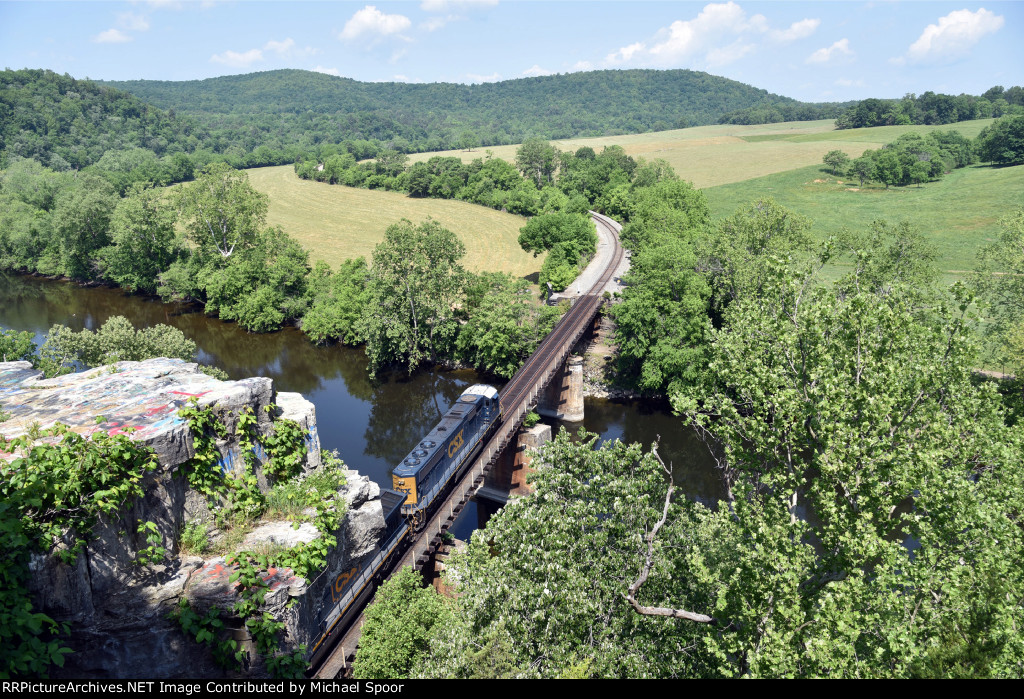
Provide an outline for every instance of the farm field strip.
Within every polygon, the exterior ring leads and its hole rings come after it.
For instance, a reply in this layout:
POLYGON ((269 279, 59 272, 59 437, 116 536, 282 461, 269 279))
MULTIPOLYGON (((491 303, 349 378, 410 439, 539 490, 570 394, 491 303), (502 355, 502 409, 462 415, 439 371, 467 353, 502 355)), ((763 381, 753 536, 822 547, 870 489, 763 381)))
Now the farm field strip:
POLYGON ((296 176, 291 165, 247 170, 250 181, 255 188, 271 197, 267 223, 280 226, 310 251, 312 261, 323 260, 335 268, 346 259, 364 256, 369 261, 374 247, 383 239, 386 228, 404 217, 417 224, 430 216, 456 234, 466 246, 467 254, 462 263, 471 271, 503 271, 523 278, 539 272, 544 256, 535 258, 521 249, 518 243, 519 229, 526 223, 524 218, 462 201, 412 198, 403 193, 354 188, 302 180, 296 176))

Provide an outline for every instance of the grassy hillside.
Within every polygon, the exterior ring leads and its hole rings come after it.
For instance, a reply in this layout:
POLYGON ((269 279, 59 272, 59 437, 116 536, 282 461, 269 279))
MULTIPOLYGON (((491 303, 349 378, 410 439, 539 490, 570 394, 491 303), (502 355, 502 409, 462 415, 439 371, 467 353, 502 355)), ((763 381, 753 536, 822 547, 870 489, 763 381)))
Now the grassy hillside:
POLYGON ((858 182, 830 176, 820 164, 746 181, 705 189, 714 219, 724 218, 759 196, 771 196, 784 206, 813 219, 813 233, 820 239, 845 227, 855 231, 863 231, 876 219, 912 221, 937 247, 937 264, 950 280, 975 267, 977 251, 999 235, 999 219, 1024 203, 1024 166, 996 168, 978 165, 953 171, 939 181, 917 186, 886 188, 877 184, 860 187, 858 182))
MULTIPOLYGON (((821 162, 822 155, 835 148, 842 148, 856 158, 866 149, 880 147, 881 143, 863 142, 856 138, 837 140, 853 131, 835 131, 832 119, 809 122, 790 122, 768 125, 716 125, 633 135, 558 140, 551 142, 562 151, 575 150, 585 145, 599 151, 609 145, 620 145, 629 156, 648 159, 660 158, 669 162, 680 176, 702 188, 739 181, 821 162), (786 140, 798 136, 825 136, 820 140, 806 142, 786 140)), ((421 153, 410 157, 411 162, 424 161, 435 155, 458 156, 465 162, 491 154, 514 163, 518 144, 465 151, 448 151, 441 153, 421 153)))
POLYGON ((543 260, 523 251, 518 244, 519 229, 526 219, 464 202, 434 199, 414 199, 400 193, 354 188, 300 180, 290 165, 248 170, 252 185, 270 197, 269 224, 280 226, 310 251, 312 260, 324 260, 334 267, 344 260, 362 255, 369 259, 376 244, 382 240, 387 227, 403 218, 418 223, 430 216, 451 230, 463 240, 468 251, 463 264, 472 271, 503 271, 522 277, 538 272, 543 260))
MULTIPOLYGON (((972 139, 993 120, 987 119, 942 126, 901 126, 835 130, 833 120, 782 123, 763 125, 716 125, 632 135, 557 140, 551 142, 562 151, 574 150, 587 145, 598 151, 609 145, 621 145, 628 155, 648 159, 661 158, 669 162, 680 176, 700 188, 729 184, 821 163, 823 155, 834 148, 842 150, 855 159, 868 149, 877 149, 907 131, 957 130, 972 139)), ((410 156, 410 162, 425 161, 436 155, 460 157, 465 162, 491 154, 514 163, 518 144, 475 149, 471 151, 456 150, 433 153, 421 153, 410 156)))

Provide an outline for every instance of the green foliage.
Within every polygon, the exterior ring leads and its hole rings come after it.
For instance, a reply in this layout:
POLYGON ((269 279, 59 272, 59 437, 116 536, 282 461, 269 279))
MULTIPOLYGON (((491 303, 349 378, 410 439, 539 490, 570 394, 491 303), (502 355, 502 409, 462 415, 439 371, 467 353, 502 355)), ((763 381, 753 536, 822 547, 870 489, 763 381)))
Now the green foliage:
POLYGON ((458 614, 431 632, 431 654, 420 661, 413 674, 466 678, 482 668, 494 676, 804 676, 809 677, 1020 676, 1023 647, 1016 631, 1024 620, 1024 538, 1017 520, 1024 496, 1020 471, 1024 442, 991 385, 971 378, 977 350, 970 327, 972 299, 960 286, 948 292, 935 287, 927 249, 910 227, 880 224, 863 236, 846 235, 813 257, 806 245, 801 222, 768 201, 730 221, 701 252, 721 264, 708 270, 731 276, 729 296, 705 337, 705 376, 672 390, 673 407, 707 439, 728 488, 728 501, 713 508, 669 496, 660 465, 634 445, 607 444, 599 451, 561 435, 543 450, 534 496, 508 505, 475 535, 465 555, 448 559, 458 586, 458 614), (710 625, 642 613, 627 604, 624 593, 639 579, 638 604, 710 616, 710 625), (850 260, 850 273, 828 285, 813 275, 822 260, 838 254, 850 260))
POLYGON ((467 293, 467 320, 459 332, 456 348, 460 359, 478 368, 506 378, 511 378, 550 330, 561 311, 536 305, 526 281, 498 273, 483 273, 470 283, 467 293))
POLYGON ((76 332, 63 325, 55 325, 49 331, 40 351, 40 356, 46 367, 56 368, 56 373, 65 373, 77 363, 92 367, 124 361, 138 361, 159 357, 179 358, 188 361, 194 361, 197 350, 194 342, 186 338, 180 330, 163 324, 136 330, 129 320, 121 316, 112 316, 96 332, 86 329, 76 332))
POLYGON ((247 330, 261 332, 276 330, 287 320, 300 317, 305 310, 306 277, 309 272, 308 252, 279 228, 264 229, 252 240, 252 245, 234 253, 228 261, 202 270, 203 277, 199 284, 205 291, 207 313, 217 313, 223 320, 234 320, 247 330))
POLYGON ((526 179, 531 181, 539 188, 553 183, 554 176, 558 163, 558 150, 544 139, 538 138, 531 138, 524 141, 517 151, 516 156, 516 165, 526 179))
POLYGON ((850 160, 849 156, 841 150, 836 149, 830 151, 823 156, 823 163, 828 166, 834 175, 838 175, 842 173, 850 160))
POLYGON ((969 165, 976 160, 975 149, 971 142, 956 131, 945 132, 935 131, 923 135, 912 132, 904 133, 893 142, 876 151, 869 150, 851 164, 851 174, 859 178, 862 186, 865 180, 874 179, 888 186, 900 186, 938 179, 951 170, 969 165))
POLYGON ((359 320, 369 300, 368 283, 370 275, 365 259, 361 257, 354 260, 346 260, 333 275, 326 263, 318 262, 307 283, 312 300, 311 306, 302 319, 302 330, 313 342, 320 344, 335 341, 347 345, 357 345, 362 339, 358 331, 359 320))
MULTIPOLYGON (((271 156, 294 145, 318 144, 320 162, 337 152, 338 141, 359 160, 374 157, 381 144, 391 142, 395 149, 406 152, 448 150, 464 147, 466 130, 472 130, 483 146, 517 143, 534 134, 550 139, 642 132, 714 123, 724 114, 764 104, 778 106, 787 118, 823 118, 836 116, 835 105, 809 105, 703 72, 684 70, 603 70, 475 85, 445 84, 415 85, 366 83, 298 70, 280 70, 216 78, 202 82, 134 81, 107 83, 163 109, 171 109, 198 122, 211 147, 234 144, 238 159, 253 157, 260 144, 271 144, 271 156), (587 99, 600 94, 602 100, 587 99)), ((278 162, 295 162, 292 157, 278 162)))
POLYGON ((105 276, 129 291, 139 291, 150 294, 156 293, 158 275, 176 259, 180 251, 174 230, 175 214, 169 207, 164 206, 159 192, 136 183, 131 189, 127 196, 120 201, 114 211, 110 223, 110 234, 112 245, 100 251, 105 276))
POLYGON ((185 523, 179 538, 179 550, 183 553, 197 555, 201 555, 210 548, 208 525, 206 522, 197 521, 185 523))
MULTIPOLYGON (((295 421, 281 418, 274 421, 272 426, 268 433, 259 438, 268 458, 262 465, 262 469, 267 476, 275 480, 287 480, 295 477, 301 472, 306 456, 305 436, 301 427, 295 421)), ((268 410, 273 410, 275 406, 267 406, 268 410)))
POLYGON ((986 304, 989 323, 987 333, 990 340, 990 352, 994 361, 1009 368, 1011 373, 1024 376, 1024 288, 1024 207, 1001 220, 1001 234, 998 240, 983 249, 980 255, 980 265, 972 280, 972 284, 986 304))
POLYGON ((1001 164, 1017 164, 1024 163, 1024 115, 1019 115, 998 120, 988 127, 977 137, 976 144, 979 158, 983 161, 1001 164))
MULTIPOLYGON (((533 477, 534 496, 509 503, 491 518, 486 530, 476 530, 465 553, 450 556, 447 563, 457 583, 456 614, 433 629, 429 653, 418 662, 413 675, 456 678, 476 676, 543 677, 584 674, 588 677, 666 677, 700 673, 706 630, 670 620, 634 615, 623 594, 639 572, 646 546, 645 534, 661 515, 666 489, 663 469, 649 453, 615 440, 595 449, 596 436, 583 433, 574 441, 564 429, 540 451, 538 458, 553 467, 538 470, 533 477)), ((677 575, 678 563, 665 561, 654 569, 645 589, 655 601, 670 599, 693 586, 677 575)), ((681 523, 672 531, 683 540, 689 530, 681 523)), ((658 551, 667 555, 670 545, 658 551)), ((681 505, 672 504, 673 515, 681 505)))
POLYGON ((162 539, 157 528, 156 524, 150 521, 140 522, 137 531, 140 536, 144 536, 147 546, 139 549, 136 554, 135 563, 138 565, 148 565, 162 561, 166 557, 167 549, 161 545, 162 539))
POLYGON ((692 239, 665 236, 645 246, 633 255, 621 302, 612 306, 611 314, 616 324, 616 337, 619 347, 619 367, 625 377, 643 390, 662 393, 699 380, 706 366, 705 341, 710 328, 709 309, 711 290, 706 280, 698 271, 697 257, 692 239))
POLYGON ((668 178, 649 186, 637 189, 632 202, 630 223, 623 229, 622 240, 633 252, 621 303, 612 306, 611 313, 616 323, 616 337, 619 347, 619 368, 625 381, 645 391, 662 392, 699 380, 706 362, 703 346, 709 324, 710 286, 699 270, 697 249, 704 237, 709 217, 707 203, 703 195, 688 183, 668 178))
POLYGON ((388 364, 401 363, 411 372, 425 360, 437 361, 438 357, 449 355, 457 337, 459 326, 455 311, 465 283, 465 273, 458 261, 465 255, 465 247, 457 237, 430 218, 416 226, 404 220, 387 228, 384 240, 374 250, 369 289, 369 302, 364 309, 359 332, 364 337, 371 370, 375 372, 388 364))
POLYGON ((15 361, 35 361, 36 347, 33 334, 27 331, 19 332, 12 330, 0 329, 0 361, 8 362, 15 361))
POLYGON ((596 251, 597 238, 593 222, 586 215, 556 212, 543 214, 533 217, 521 230, 519 241, 522 248, 537 255, 544 251, 549 253, 540 271, 539 282, 543 286, 550 282, 555 291, 562 291, 572 282, 596 251))
POLYGON ((45 70, 3 70, 0 75, 0 156, 13 155, 34 159, 60 171, 84 168, 106 160, 106 164, 114 167, 118 182, 171 179, 173 174, 184 175, 180 168, 173 167, 173 154, 166 163, 155 158, 172 153, 181 157, 194 150, 205 134, 192 120, 176 117, 122 91, 104 87, 90 80, 80 80, 45 70), (143 146, 148 157, 145 163, 136 156, 136 164, 120 153, 132 154, 143 146))
MULTIPOLYGON (((195 455, 185 467, 190 487, 206 496, 221 522, 240 517, 254 519, 268 512, 293 519, 296 528, 301 521, 310 520, 322 535, 311 541, 267 555, 238 550, 225 558, 235 569, 229 580, 237 584, 238 598, 229 610, 212 607, 205 616, 199 616, 184 599, 174 618, 196 641, 210 646, 215 661, 223 667, 236 670, 247 660, 247 651, 225 635, 225 619, 241 619, 269 673, 275 677, 301 677, 305 667, 305 645, 286 653, 280 651, 280 632, 285 625, 260 609, 268 588, 263 576, 269 568, 291 568, 296 575, 309 578, 324 568, 329 550, 336 545, 336 537, 324 535, 338 530, 346 513, 346 503, 338 492, 345 482, 344 465, 333 455, 324 453, 322 468, 303 476, 300 471, 306 450, 303 432, 294 421, 278 419, 262 437, 256 433, 256 417, 250 409, 239 414, 237 428, 244 469, 239 473, 229 475, 221 472, 216 441, 227 433, 210 407, 200 409, 194 400, 178 413, 190 423, 195 455), (268 458, 262 464, 263 473, 278 482, 266 497, 260 490, 255 472, 257 441, 268 458), (313 516, 304 514, 310 508, 313 516)), ((187 524, 181 538, 181 546, 201 550, 208 544, 205 523, 187 524)), ((268 410, 273 416, 276 406, 268 406, 268 410)))
POLYGON ((557 244, 569 241, 577 243, 583 255, 587 257, 592 256, 596 248, 597 239, 593 222, 588 217, 576 214, 556 213, 549 213, 532 217, 521 230, 519 240, 520 245, 525 251, 534 253, 535 257, 542 252, 550 250, 557 244))
POLYGON ((531 428, 540 422, 540 415, 533 411, 530 411, 525 417, 523 421, 523 427, 527 429, 531 428))
POLYGON ((267 197, 254 189, 249 183, 246 173, 234 169, 224 163, 214 163, 203 169, 194 182, 178 188, 175 193, 175 204, 181 212, 182 223, 190 240, 204 258, 216 253, 223 258, 230 257, 237 247, 245 248, 253 244, 258 233, 265 223, 268 204, 267 197))
POLYGON ((432 587, 424 587, 422 576, 407 566, 387 580, 378 590, 373 604, 366 609, 359 646, 353 668, 353 677, 360 679, 407 679, 412 669, 429 656, 431 649, 431 630, 450 621, 452 614, 448 601, 436 593, 432 587))
MULTIPOLYGON (((29 575, 30 553, 53 554, 72 564, 89 541, 93 528, 102 519, 116 519, 132 500, 142 495, 141 481, 157 464, 154 453, 130 440, 127 434, 112 436, 99 432, 87 439, 60 425, 12 439, 0 437, 0 450, 14 458, 0 466, 0 548, 4 552, 0 572, 0 677, 43 675, 50 664, 63 665, 64 655, 71 652, 53 637, 68 630, 44 615, 32 612, 32 600, 24 584, 29 575)), ((150 535, 147 548, 139 551, 160 554, 159 536, 152 538, 153 530, 140 524, 150 535)))
POLYGON ((894 248, 875 246, 862 251, 854 272, 832 287, 812 285, 812 278, 777 264, 756 297, 740 298, 727 309, 722 328, 713 331, 709 366, 722 389, 685 391, 673 398, 674 407, 717 441, 719 466, 731 490, 735 532, 722 537, 731 547, 731 560, 708 564, 705 580, 716 588, 715 617, 728 619, 734 631, 715 641, 720 659, 737 673, 758 676, 907 676, 957 629, 964 648, 985 649, 988 673, 1016 675, 1021 671, 1018 645, 1009 629, 1020 621, 1018 562, 1024 551, 1013 513, 1022 494, 1018 485, 1021 439, 1006 429, 995 392, 971 384, 970 373, 975 351, 966 313, 970 299, 924 293, 895 274, 883 284, 862 269, 901 269, 894 261, 871 262, 871 257, 893 257, 894 248), (989 623, 977 624, 975 613, 1001 599, 989 623))
POLYGON ((92 173, 81 173, 56 196, 51 219, 53 234, 48 246, 48 252, 59 260, 53 272, 78 280, 86 280, 95 278, 99 264, 100 250, 110 244, 109 224, 118 201, 115 191, 106 180, 92 173))

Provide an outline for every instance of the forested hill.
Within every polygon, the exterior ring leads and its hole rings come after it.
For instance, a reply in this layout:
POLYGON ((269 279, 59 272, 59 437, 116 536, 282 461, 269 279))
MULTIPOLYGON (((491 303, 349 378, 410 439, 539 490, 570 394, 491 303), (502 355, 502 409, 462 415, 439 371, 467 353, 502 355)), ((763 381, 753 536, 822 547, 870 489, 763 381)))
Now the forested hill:
POLYGON ((183 82, 149 81, 106 82, 162 108, 196 116, 207 128, 229 135, 254 127, 279 137, 303 132, 320 140, 366 139, 397 140, 402 150, 430 150, 454 147, 468 132, 482 145, 518 143, 533 135, 551 139, 641 132, 715 123, 723 114, 764 104, 794 105, 798 102, 728 79, 688 70, 612 70, 547 76, 473 85, 453 84, 368 83, 302 70, 280 70, 183 82))
POLYGON ((32 158, 56 170, 79 169, 96 163, 107 153, 142 148, 159 156, 179 152, 192 152, 203 145, 208 137, 193 119, 177 117, 173 113, 153 107, 144 100, 122 91, 102 86, 91 80, 80 80, 46 70, 5 70, 0 73, 0 168, 5 157, 32 158))

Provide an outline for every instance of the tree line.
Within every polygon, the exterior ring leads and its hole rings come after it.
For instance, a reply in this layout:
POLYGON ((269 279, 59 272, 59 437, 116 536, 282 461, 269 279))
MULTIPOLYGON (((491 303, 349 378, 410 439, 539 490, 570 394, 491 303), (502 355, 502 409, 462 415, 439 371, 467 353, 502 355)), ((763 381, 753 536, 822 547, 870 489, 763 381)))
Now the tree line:
POLYGON ((919 124, 942 125, 962 121, 1024 114, 1024 88, 1017 85, 1005 90, 1002 86, 994 86, 979 96, 961 94, 956 96, 928 91, 919 96, 909 93, 899 100, 868 98, 848 107, 836 120, 836 129, 861 128, 878 126, 919 124))
POLYGON ((311 145, 348 139, 373 139, 406 153, 458 149, 467 130, 483 146, 521 143, 531 137, 554 139, 647 132, 714 123, 721 114, 765 101, 786 101, 783 97, 724 78, 687 70, 608 70, 545 76, 473 85, 445 83, 420 84, 368 83, 301 70, 281 70, 195 81, 138 81, 106 83, 164 109, 172 109, 196 119, 213 133, 232 143, 244 143, 255 129, 263 139, 311 145))
POLYGON ((838 149, 830 151, 823 157, 823 162, 834 175, 851 177, 859 180, 861 186, 868 182, 878 182, 887 186, 904 186, 937 180, 952 170, 965 167, 979 161, 989 162, 999 165, 1009 165, 1024 162, 1024 115, 999 119, 984 129, 973 142, 956 131, 933 131, 926 134, 905 133, 879 150, 867 150, 858 158, 853 160, 844 152, 838 149))

